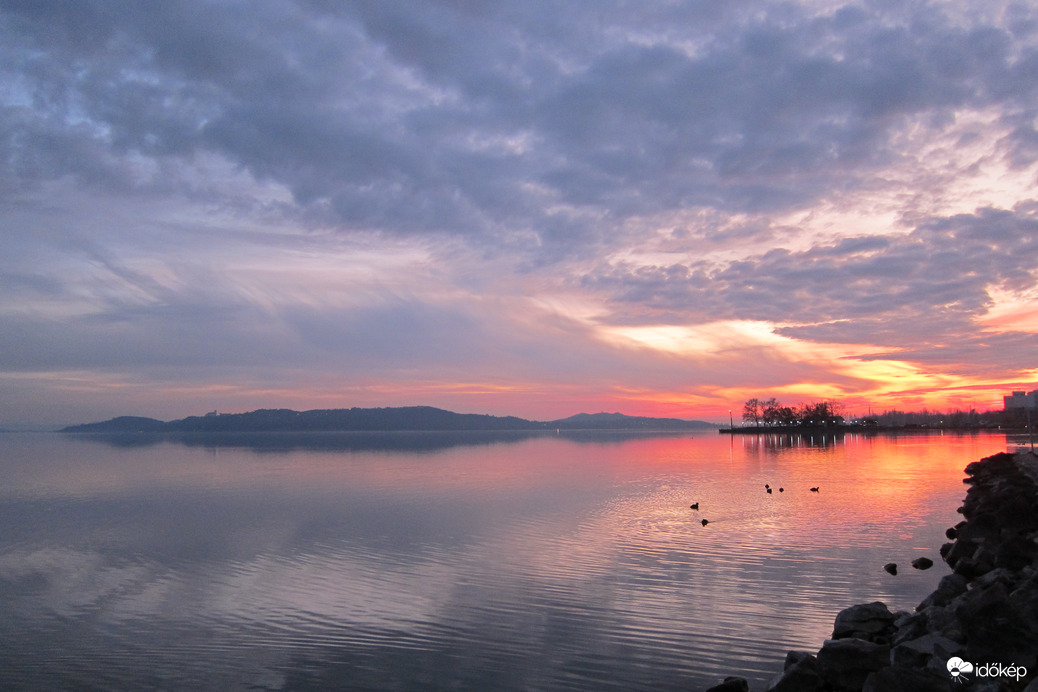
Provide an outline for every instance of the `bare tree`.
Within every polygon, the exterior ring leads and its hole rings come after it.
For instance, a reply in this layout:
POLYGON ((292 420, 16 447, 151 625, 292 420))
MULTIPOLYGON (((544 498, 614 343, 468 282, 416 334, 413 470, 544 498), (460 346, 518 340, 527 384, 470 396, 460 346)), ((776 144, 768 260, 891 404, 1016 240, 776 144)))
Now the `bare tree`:
POLYGON ((742 420, 745 422, 753 422, 756 426, 760 426, 762 412, 762 408, 760 400, 754 397, 746 401, 743 409, 742 420))

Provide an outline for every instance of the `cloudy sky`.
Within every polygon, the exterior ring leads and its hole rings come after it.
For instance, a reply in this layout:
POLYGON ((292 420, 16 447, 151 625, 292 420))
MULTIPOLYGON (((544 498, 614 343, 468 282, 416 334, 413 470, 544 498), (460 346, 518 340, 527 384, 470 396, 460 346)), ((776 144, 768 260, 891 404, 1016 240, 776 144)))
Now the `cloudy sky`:
POLYGON ((164 2, 0 0, 0 422, 75 423, 130 413, 170 419, 214 410, 414 405, 546 419, 594 410, 723 420, 749 396, 774 396, 789 404, 836 397, 850 409, 1001 408, 1001 394, 1038 383, 1038 5, 1000 0, 801 0, 689 0, 565 2, 545 0, 267 0, 164 2))

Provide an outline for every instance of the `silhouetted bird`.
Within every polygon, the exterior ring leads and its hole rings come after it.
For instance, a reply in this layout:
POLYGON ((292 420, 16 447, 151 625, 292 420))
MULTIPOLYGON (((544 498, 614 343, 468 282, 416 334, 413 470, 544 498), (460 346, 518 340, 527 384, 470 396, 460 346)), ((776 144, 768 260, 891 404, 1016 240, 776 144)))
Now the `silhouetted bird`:
POLYGON ((765 484, 765 486, 763 486, 767 489, 770 489, 770 485, 769 484, 765 484))
POLYGON ((702 526, 708 526, 706 525, 710 522, 706 519, 703 519, 701 522, 702 526))
POLYGON ((699 503, 697 502, 695 503, 690 505, 690 509, 699 511, 699 503))
POLYGON ((814 487, 810 488, 811 493, 812 492, 819 492, 819 487, 814 487))
POLYGON ((770 494, 772 494, 773 491, 772 490, 769 486, 767 489, 767 493, 770 494))
POLYGON ((780 487, 779 490, 780 494, 782 492, 784 492, 784 488, 780 487))

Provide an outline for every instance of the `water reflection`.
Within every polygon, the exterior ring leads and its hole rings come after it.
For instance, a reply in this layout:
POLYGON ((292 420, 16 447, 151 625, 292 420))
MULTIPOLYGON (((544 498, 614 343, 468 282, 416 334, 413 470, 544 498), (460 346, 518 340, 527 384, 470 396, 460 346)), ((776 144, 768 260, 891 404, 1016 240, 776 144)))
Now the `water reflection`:
POLYGON ((360 431, 334 432, 227 432, 175 433, 91 433, 69 434, 69 437, 81 441, 98 443, 120 448, 145 448, 170 443, 191 447, 216 448, 241 448, 261 452, 285 452, 301 450, 344 452, 359 452, 372 451, 417 453, 436 452, 460 446, 482 446, 521 442, 525 440, 550 437, 578 442, 600 444, 618 444, 632 440, 661 437, 690 438, 694 433, 682 432, 578 431, 502 431, 382 432, 360 431))
POLYGON ((829 433, 768 433, 740 435, 739 439, 744 449, 751 451, 759 451, 776 452, 787 449, 804 448, 827 448, 844 442, 847 434, 843 432, 829 433))
POLYGON ((636 438, 546 436, 434 448, 284 447, 276 455, 237 445, 194 445, 166 440, 131 448, 64 436, 0 436, 0 526, 0 636, 6 644, 0 660, 7 688, 212 689, 704 689, 730 673, 745 675, 759 686, 780 668, 787 648, 817 648, 830 631, 836 610, 853 603, 882 599, 896 608, 911 608, 937 583, 943 567, 889 576, 881 564, 935 554, 964 494, 961 469, 969 462, 1006 448, 1004 436, 847 437, 837 443, 784 445, 710 434, 636 438), (764 483, 785 491, 767 495, 764 483))

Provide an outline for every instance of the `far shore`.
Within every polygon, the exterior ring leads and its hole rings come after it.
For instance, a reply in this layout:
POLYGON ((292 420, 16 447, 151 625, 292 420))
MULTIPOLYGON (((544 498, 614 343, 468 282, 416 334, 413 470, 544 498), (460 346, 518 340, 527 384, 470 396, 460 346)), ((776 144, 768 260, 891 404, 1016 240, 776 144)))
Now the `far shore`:
POLYGON ((800 425, 784 426, 745 426, 722 428, 718 429, 719 434, 767 434, 843 434, 852 433, 856 434, 947 431, 960 432, 981 432, 1028 433, 1027 428, 1016 428, 981 426, 935 426, 910 424, 902 426, 887 426, 842 424, 823 426, 800 425))

